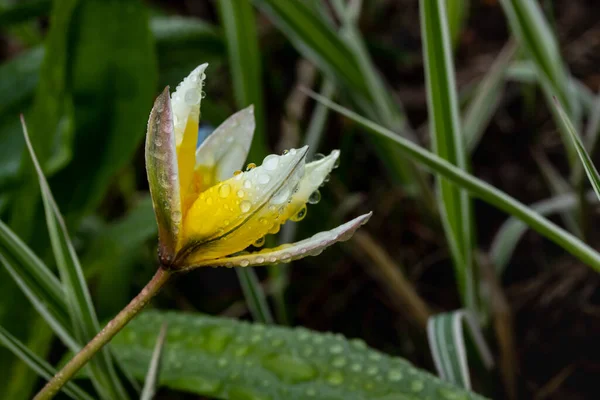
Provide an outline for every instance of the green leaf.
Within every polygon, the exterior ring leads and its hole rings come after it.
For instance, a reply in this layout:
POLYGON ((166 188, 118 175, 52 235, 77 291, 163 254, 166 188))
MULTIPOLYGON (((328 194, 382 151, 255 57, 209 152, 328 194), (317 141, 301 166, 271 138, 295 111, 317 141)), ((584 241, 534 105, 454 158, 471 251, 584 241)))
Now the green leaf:
POLYGON ((537 213, 522 203, 480 179, 463 171, 432 153, 409 141, 400 137, 391 131, 357 114, 310 91, 309 95, 341 114, 358 123, 372 133, 386 138, 395 144, 409 157, 434 173, 444 177, 470 192, 472 196, 476 197, 518 218, 543 236, 552 241, 595 270, 600 272, 600 254, 584 242, 537 213))
MULTIPOLYGON (((498 276, 502 276, 518 243, 529 226, 515 217, 511 217, 504 222, 496 234, 490 247, 490 257, 498 276)), ((530 205, 529 207, 537 213, 543 216, 574 209, 577 204, 577 197, 574 193, 569 193, 543 200, 530 205)), ((598 199, 593 191, 586 194, 586 201, 598 203, 598 199)))
POLYGON ((482 399, 478 395, 466 392, 436 378, 428 373, 418 370, 401 358, 389 356, 368 348, 362 340, 348 340, 339 335, 315 333, 303 328, 294 329, 243 322, 188 313, 147 311, 131 322, 111 341, 126 366, 138 378, 144 377, 157 337, 156 327, 165 322, 169 327, 160 382, 163 386, 221 399, 304 399, 309 398, 378 399, 382 400, 403 399, 482 399))
POLYGON ((225 32, 229 57, 229 65, 237 105, 239 109, 254 105, 256 126, 254 137, 248 157, 253 160, 260 160, 268 154, 265 118, 265 111, 263 97, 261 60, 262 54, 259 48, 254 11, 249 0, 218 0, 221 22, 225 32))
POLYGON ((12 25, 22 23, 34 18, 46 15, 49 13, 51 6, 51 0, 31 0, 27 1, 23 1, 17 2, 8 6, 4 5, 0 6, 0 25, 2 28, 6 28, 12 25))
POLYGON ((573 144, 582 163, 585 171, 594 191, 600 200, 600 176, 579 136, 570 119, 563 109, 560 103, 556 99, 556 107, 566 130, 569 134, 573 144))
POLYGON ((484 367, 489 371, 493 365, 493 357, 486 343, 476 318, 474 314, 466 310, 458 310, 452 312, 435 315, 429 319, 427 326, 427 335, 432 355, 437 371, 441 378, 469 390, 471 389, 471 381, 469 370, 464 328, 466 327, 473 344, 484 367))
MULTIPOLYGON (((38 176, 51 244, 63 286, 67 305, 74 328, 76 337, 81 343, 86 343, 93 338, 100 329, 97 318, 78 257, 72 244, 63 218, 56 204, 30 141, 24 121, 22 119, 25 141, 38 176)), ((117 376, 109 351, 105 348, 98 352, 95 358, 89 363, 95 388, 103 398, 112 399, 126 399, 127 395, 117 376)))
MULTIPOLYGON (((461 129, 450 39, 445 8, 445 0, 420 0, 422 34, 425 59, 425 71, 428 100, 429 122, 434 151, 439 156, 463 170, 467 170, 467 161, 461 129)), ((471 204, 468 193, 447 180, 439 177, 439 197, 442 219, 453 262, 459 290, 464 305, 471 310, 478 310, 478 281, 473 264, 474 226, 471 204)))
POLYGON ((153 400, 158 385, 159 377, 161 370, 162 356, 166 337, 167 327, 166 323, 163 323, 158 336, 156 342, 152 355, 145 381, 144 386, 139 400, 153 400))
POLYGON ((448 29, 451 41, 452 47, 456 48, 459 42, 460 36, 468 18, 468 13, 470 4, 470 0, 445 0, 447 13, 448 29))
MULTIPOLYGON (((46 379, 50 379, 57 371, 52 368, 48 363, 34 354, 22 343, 8 332, 0 325, 0 343, 8 349, 26 364, 40 376, 46 379)), ((72 398, 76 400, 92 400, 94 399, 72 381, 65 384, 62 390, 72 398)))

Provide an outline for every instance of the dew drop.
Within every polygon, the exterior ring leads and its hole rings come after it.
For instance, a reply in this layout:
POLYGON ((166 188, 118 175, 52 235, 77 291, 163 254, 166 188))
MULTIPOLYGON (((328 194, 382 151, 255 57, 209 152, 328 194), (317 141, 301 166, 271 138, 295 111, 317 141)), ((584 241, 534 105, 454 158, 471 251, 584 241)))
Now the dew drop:
POLYGON ((211 197, 207 197, 205 200, 206 204, 208 205, 212 205, 213 203, 213 198, 211 197))
POLYGON ((325 155, 321 153, 316 153, 313 158, 313 161, 317 161, 322 159, 325 158, 325 155))
POLYGON ((190 106, 197 104, 200 102, 200 95, 199 95, 197 90, 195 89, 189 89, 185 92, 184 99, 185 103, 190 106))
POLYGON ((389 371, 387 376, 388 380, 393 381, 391 382, 396 382, 400 381, 403 377, 403 375, 401 371, 396 369, 393 369, 389 371))
POLYGON ((260 174, 257 179, 259 184, 264 184, 262 185, 269 183, 270 179, 270 176, 266 174, 260 174))
POLYGON ((326 378, 327 382, 328 382, 332 385, 336 386, 342 384, 344 381, 344 377, 341 372, 337 371, 332 371, 326 378))
POLYGON ((249 260, 244 259, 240 261, 240 266, 245 267, 247 267, 249 264, 249 260))
POLYGON ((379 370, 378 369, 376 366, 369 366, 366 371, 367 374, 372 376, 377 374, 379 370))
POLYGON ((240 203, 240 210, 244 213, 248 212, 251 208, 252 204, 250 201, 245 200, 240 203))
POLYGON ((260 264, 265 262, 265 258, 261 256, 257 257, 255 261, 256 263, 260 264))
POLYGON ((231 191, 231 186, 228 184, 223 184, 219 189, 219 194, 221 198, 226 198, 230 195, 231 191))
POLYGON ((343 352, 343 346, 339 344, 334 344, 336 345, 331 346, 329 350, 331 354, 339 354, 343 352))
POLYGON ((206 93, 203 91, 202 90, 200 98, 201 97, 203 100, 206 96, 206 93))
POLYGON ((272 263, 276 262, 277 260, 275 256, 270 256, 268 259, 269 262, 272 263))
POLYGON ((308 203, 311 204, 318 204, 321 199, 321 195, 319 190, 315 190, 309 197, 308 199, 308 203))
POLYGON ((285 149, 284 151, 283 149, 282 155, 287 155, 289 152, 289 150, 285 149))
POLYGON ((266 170, 270 171, 274 171, 278 166, 279 164, 279 160, 278 156, 272 154, 272 155, 267 156, 263 161, 263 166, 266 170))
POLYGON ((239 190, 237 191, 237 195, 239 198, 243 198, 245 193, 244 192, 243 190, 239 190))
POLYGON ((244 186, 244 188, 249 189, 252 187, 252 184, 250 180, 245 180, 243 184, 244 186))
POLYGON ((243 173, 242 172, 241 170, 237 170, 233 172, 233 176, 236 176, 243 173))
POLYGON ((355 372, 360 372, 362 369, 362 365, 358 364, 359 363, 355 363, 350 366, 350 369, 355 372))
POLYGON ((285 203, 289 198, 291 194, 291 192, 289 189, 285 188, 274 195, 272 199, 271 198, 271 203, 277 205, 285 203))
POLYGON ((340 356, 341 357, 335 357, 332 362, 332 365, 335 367, 340 368, 346 365, 346 360, 345 358, 340 356))
POLYGON ((411 390, 414 392, 421 392, 424 388, 424 384, 422 381, 418 380, 413 380, 411 383, 411 390))
POLYGON ((274 354, 263 358, 262 363, 263 367, 271 372, 285 383, 296 383, 310 381, 317 377, 317 370, 306 360, 298 356, 286 354, 274 354))
POLYGON ((283 253, 281 256, 281 261, 285 262, 289 262, 291 259, 291 255, 288 253, 283 253))
POLYGON ((291 220, 296 222, 300 221, 304 219, 307 213, 307 208, 305 204, 294 216, 290 218, 291 220))
MULTIPOLYGON (((253 243, 253 246, 258 247, 262 247, 265 243, 265 237, 262 237, 258 239, 253 243)), ((263 258, 263 261, 259 261, 262 262, 265 260, 263 258)))
POLYGON ((254 163, 249 163, 246 168, 246 171, 249 171, 255 168, 256 168, 256 164, 254 163))

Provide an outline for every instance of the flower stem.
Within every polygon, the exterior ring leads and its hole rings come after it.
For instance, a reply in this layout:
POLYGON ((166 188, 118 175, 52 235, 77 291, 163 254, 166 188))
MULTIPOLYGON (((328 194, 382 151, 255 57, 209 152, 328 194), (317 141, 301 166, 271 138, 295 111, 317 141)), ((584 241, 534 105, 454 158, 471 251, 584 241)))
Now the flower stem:
POLYGON ((151 298, 155 296, 173 273, 170 271, 160 267, 154 276, 136 297, 114 318, 76 355, 53 377, 35 397, 34 400, 43 400, 53 398, 59 391, 83 366, 131 320, 141 311, 151 298))

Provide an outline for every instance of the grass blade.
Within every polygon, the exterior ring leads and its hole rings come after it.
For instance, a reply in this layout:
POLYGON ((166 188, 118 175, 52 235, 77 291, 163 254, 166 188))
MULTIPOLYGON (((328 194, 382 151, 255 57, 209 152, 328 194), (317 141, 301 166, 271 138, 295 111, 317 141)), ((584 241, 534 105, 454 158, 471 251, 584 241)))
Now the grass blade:
MULTIPOLYGON (((57 371, 51 366, 32 352, 24 345, 20 341, 14 337, 1 326, 0 327, 0 344, 4 346, 8 349, 40 376, 48 380, 54 376, 57 371)), ((68 382, 62 389, 67 395, 76 400, 93 400, 93 398, 82 389, 72 382, 68 382)))
POLYGON ((463 117, 463 134, 468 151, 473 152, 477 146, 484 132, 496 110, 500 100, 506 72, 516 51, 516 45, 512 42, 506 45, 491 67, 490 70, 479 84, 476 90, 474 97, 471 101, 463 117))
MULTIPOLYGON (((489 251, 491 260, 495 267, 497 276, 502 276, 518 243, 528 228, 526 224, 515 217, 511 217, 504 222, 496 234, 493 240, 489 251)), ((543 216, 574 209, 577 205, 577 197, 574 193, 569 193, 543 200, 535 203, 529 206, 535 212, 543 216)), ((590 202, 599 202, 593 190, 586 194, 586 200, 590 202)))
MULTIPOLYGON (((534 1, 510 0, 502 0, 500 1, 508 20, 513 34, 532 62, 538 74, 538 80, 548 100, 553 96, 557 97, 561 104, 565 105, 568 114, 572 119, 579 115, 579 104, 571 89, 570 76, 561 57, 556 40, 539 4, 534 1)), ((575 155, 566 131, 561 129, 562 138, 567 149, 568 159, 573 166, 575 159, 575 155)), ((552 113, 560 126, 558 115, 552 113)), ((549 108, 553 109, 551 103, 549 108)))
POLYGON ((589 155, 586 149, 570 119, 556 98, 555 100, 557 111, 566 130, 569 134, 575 149, 582 163, 587 176, 598 198, 600 199, 600 176, 589 155))
POLYGON ((242 109, 253 104, 256 123, 256 130, 248 158, 255 160, 263 159, 268 153, 266 136, 265 115, 266 110, 264 106, 262 83, 261 60, 262 55, 259 48, 255 17, 253 8, 249 0, 218 0, 221 22, 224 28, 227 44, 230 66, 237 106, 242 109))
POLYGON ((468 359, 466 350, 464 326, 466 326, 481 360, 485 368, 489 370, 493 365, 493 357, 477 324, 475 315, 466 310, 458 310, 452 312, 435 315, 428 320, 427 329, 427 335, 436 369, 441 378, 469 390, 471 389, 471 382, 468 365, 468 359))
POLYGON ((310 96, 339 113, 356 122, 372 133, 386 138, 394 143, 409 157, 434 173, 441 175, 468 191, 474 196, 518 218, 543 236, 552 241, 595 270, 600 272, 600 254, 581 240, 540 215, 533 210, 517 200, 482 180, 458 168, 408 140, 400 137, 393 132, 313 92, 307 92, 310 96))
POLYGON ((266 299, 265 294, 256 274, 252 268, 235 268, 243 293, 251 313, 255 321, 270 324, 274 322, 266 299))
POLYGON ((140 400, 153 400, 159 380, 159 373, 160 375, 162 357, 167 331, 167 324, 163 323, 156 341, 156 343, 150 362, 144 385, 140 398, 140 400))
MULTIPOLYGON (((467 170, 467 160, 461 131, 451 46, 444 0, 420 0, 422 38, 423 39, 429 119, 434 152, 439 156, 463 170, 467 170)), ((438 181, 440 206, 444 228, 453 260, 458 287, 463 303, 469 310, 478 310, 478 282, 473 265, 473 257, 474 237, 473 233, 474 225, 471 204, 468 193, 440 176, 438 181)))
MULTIPOLYGON (((24 119, 21 117, 25 141, 38 176, 46 217, 52 247, 65 292, 65 297, 75 330, 75 335, 80 342, 86 343, 93 338, 100 329, 96 314, 77 255, 69 237, 66 225, 56 204, 30 141, 24 119)), ((90 362, 90 366, 96 390, 106 399, 126 399, 127 395, 117 376, 109 351, 106 348, 98 352, 97 356, 90 362)))

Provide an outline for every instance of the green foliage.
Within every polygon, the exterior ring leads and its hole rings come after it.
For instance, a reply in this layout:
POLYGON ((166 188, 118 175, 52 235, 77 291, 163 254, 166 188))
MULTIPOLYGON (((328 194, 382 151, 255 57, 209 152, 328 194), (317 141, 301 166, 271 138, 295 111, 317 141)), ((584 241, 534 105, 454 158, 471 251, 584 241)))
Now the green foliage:
POLYGON ((126 366, 139 378, 144 377, 152 356, 160 324, 167 323, 168 327, 160 384, 172 388, 223 399, 304 399, 310 397, 322 399, 328 398, 393 400, 398 399, 482 399, 477 395, 468 393, 415 368, 403 359, 389 356, 368 348, 362 340, 347 340, 339 335, 315 333, 303 328, 294 329, 253 324, 233 320, 186 313, 150 311, 144 313, 131 323, 113 340, 112 344, 126 366))

